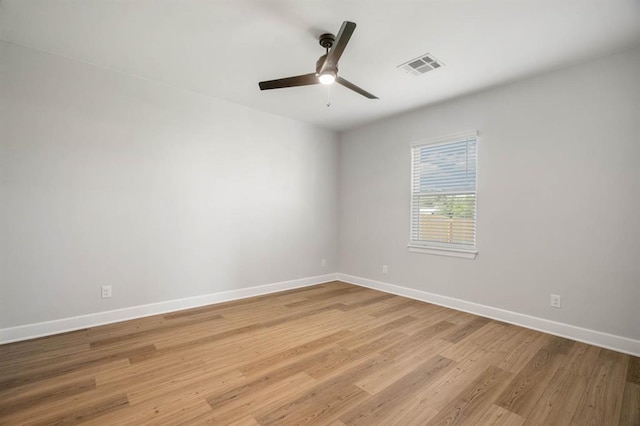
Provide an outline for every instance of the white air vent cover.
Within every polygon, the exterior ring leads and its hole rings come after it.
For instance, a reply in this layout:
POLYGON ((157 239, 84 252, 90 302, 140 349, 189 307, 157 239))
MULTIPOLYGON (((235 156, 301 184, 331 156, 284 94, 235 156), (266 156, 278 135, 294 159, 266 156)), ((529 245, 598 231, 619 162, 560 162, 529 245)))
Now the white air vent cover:
POLYGON ((399 68, 410 74, 417 75, 425 74, 430 71, 444 66, 444 63, 434 58, 431 54, 428 53, 416 58, 410 60, 396 67, 399 68))

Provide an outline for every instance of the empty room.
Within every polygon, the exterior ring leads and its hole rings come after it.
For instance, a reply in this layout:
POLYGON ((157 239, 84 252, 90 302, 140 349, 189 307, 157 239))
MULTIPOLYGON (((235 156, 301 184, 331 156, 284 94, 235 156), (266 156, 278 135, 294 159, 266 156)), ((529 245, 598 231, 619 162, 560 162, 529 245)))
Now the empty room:
POLYGON ((361 0, 0 0, 0 425, 555 425, 640 426, 640 2, 636 0, 469 0, 453 1, 361 0))

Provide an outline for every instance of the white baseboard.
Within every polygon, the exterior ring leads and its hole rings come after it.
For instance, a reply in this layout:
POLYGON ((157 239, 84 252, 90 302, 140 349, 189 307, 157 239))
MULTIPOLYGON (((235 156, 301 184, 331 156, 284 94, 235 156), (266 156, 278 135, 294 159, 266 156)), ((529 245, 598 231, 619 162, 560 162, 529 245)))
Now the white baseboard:
POLYGON ((346 274, 338 273, 337 279, 344 282, 410 298, 470 313, 562 337, 636 356, 640 356, 640 340, 633 339, 553 321, 520 313, 505 310, 450 297, 435 294, 427 292, 346 274))
POLYGON ((640 357, 640 340, 637 340, 518 313, 454 298, 341 273, 329 274, 263 285, 144 305, 49 321, 8 328, 0 329, 0 344, 30 339, 154 315, 272 293, 314 285, 336 280, 447 307, 516 325, 640 357))
POLYGON ((337 275, 335 273, 251 287, 225 291, 198 296, 143 305, 108 311, 73 317, 7 328, 0 330, 0 344, 24 340, 56 334, 128 320, 202 306, 299 288, 336 280, 337 275))

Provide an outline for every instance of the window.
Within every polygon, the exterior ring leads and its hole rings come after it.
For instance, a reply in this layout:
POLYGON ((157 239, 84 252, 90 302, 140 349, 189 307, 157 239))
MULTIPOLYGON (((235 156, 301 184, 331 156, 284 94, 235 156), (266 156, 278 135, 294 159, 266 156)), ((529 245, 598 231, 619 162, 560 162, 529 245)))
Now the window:
POLYGON ((411 251, 451 255, 471 258, 475 258, 476 203, 477 133, 471 133, 414 146, 412 152, 411 232, 409 247, 411 251))

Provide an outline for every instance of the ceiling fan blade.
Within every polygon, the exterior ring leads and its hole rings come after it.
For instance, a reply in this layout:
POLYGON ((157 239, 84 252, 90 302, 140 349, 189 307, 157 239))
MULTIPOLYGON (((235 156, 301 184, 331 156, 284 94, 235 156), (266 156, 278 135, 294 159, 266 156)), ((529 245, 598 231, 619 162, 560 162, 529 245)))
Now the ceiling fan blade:
POLYGON ((264 90, 284 88, 291 87, 303 86, 308 85, 319 84, 319 81, 315 73, 310 73, 312 74, 308 74, 273 80, 259 82, 260 90, 264 90))
POLYGON ((328 69, 332 69, 336 67, 338 62, 356 27, 355 22, 344 21, 341 27, 333 45, 330 50, 319 72, 321 74, 328 69))
POLYGON ((360 94, 361 95, 366 97, 370 99, 379 99, 379 98, 372 94, 366 91, 345 79, 339 76, 336 78, 336 82, 360 94))

